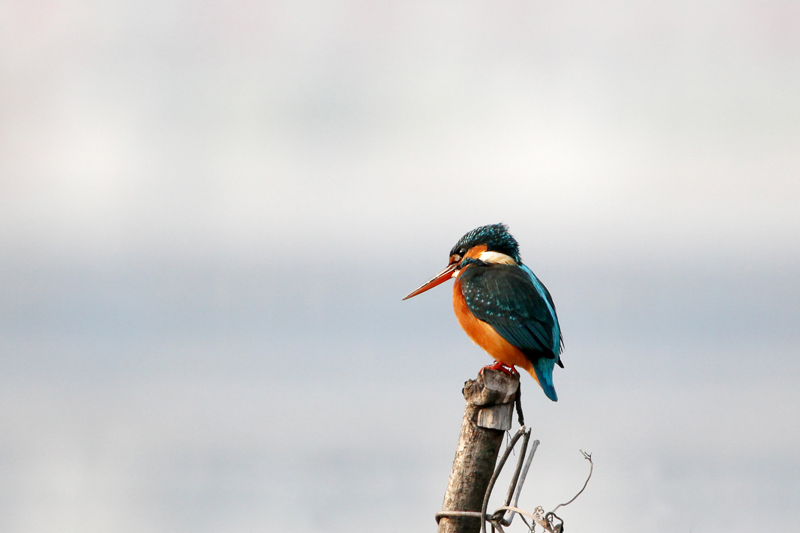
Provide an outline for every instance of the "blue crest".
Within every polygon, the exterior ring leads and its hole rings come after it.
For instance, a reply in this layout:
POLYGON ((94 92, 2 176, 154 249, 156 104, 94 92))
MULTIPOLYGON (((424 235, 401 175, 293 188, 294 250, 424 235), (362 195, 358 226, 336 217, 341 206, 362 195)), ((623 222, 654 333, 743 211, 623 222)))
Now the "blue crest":
POLYGON ((450 255, 457 254, 462 256, 471 248, 478 245, 485 245, 489 251, 492 251, 505 254, 513 258, 515 262, 521 263, 518 243, 508 231, 508 227, 505 224, 500 223, 478 227, 469 232, 463 236, 451 250, 450 255))

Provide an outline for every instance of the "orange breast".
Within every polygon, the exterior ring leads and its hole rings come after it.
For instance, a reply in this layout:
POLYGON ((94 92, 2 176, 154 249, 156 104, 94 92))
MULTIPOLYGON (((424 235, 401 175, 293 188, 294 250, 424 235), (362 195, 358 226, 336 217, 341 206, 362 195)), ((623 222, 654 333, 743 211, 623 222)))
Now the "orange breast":
POLYGON ((472 341, 489 353, 495 360, 507 366, 518 366, 526 370, 538 382, 532 364, 519 349, 515 347, 498 334, 489 324, 476 318, 469 309, 462 293, 460 279, 456 278, 453 291, 453 303, 455 314, 460 325, 472 341))

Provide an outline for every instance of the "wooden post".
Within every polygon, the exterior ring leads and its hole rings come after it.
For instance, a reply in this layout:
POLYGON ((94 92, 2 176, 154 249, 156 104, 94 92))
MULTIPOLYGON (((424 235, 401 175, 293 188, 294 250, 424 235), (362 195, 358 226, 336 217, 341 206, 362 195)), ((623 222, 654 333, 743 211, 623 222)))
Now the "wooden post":
MULTIPOLYGON (((468 511, 480 513, 486 489, 493 473, 505 431, 511 428, 515 395, 519 386, 519 375, 511 376, 500 371, 483 368, 477 379, 466 381, 463 391, 466 403, 458 445, 442 509, 445 514, 449 511, 468 511)), ((438 533, 474 533, 480 531, 481 525, 478 517, 452 517, 437 515, 439 521, 438 533)))

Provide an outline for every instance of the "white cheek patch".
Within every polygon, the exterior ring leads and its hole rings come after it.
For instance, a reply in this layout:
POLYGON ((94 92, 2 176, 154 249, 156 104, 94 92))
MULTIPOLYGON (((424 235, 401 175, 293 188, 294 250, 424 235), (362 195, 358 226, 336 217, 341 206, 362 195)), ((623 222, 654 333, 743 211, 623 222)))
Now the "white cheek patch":
POLYGON ((491 251, 483 251, 477 258, 485 263, 496 264, 517 265, 516 261, 508 255, 502 253, 491 251))

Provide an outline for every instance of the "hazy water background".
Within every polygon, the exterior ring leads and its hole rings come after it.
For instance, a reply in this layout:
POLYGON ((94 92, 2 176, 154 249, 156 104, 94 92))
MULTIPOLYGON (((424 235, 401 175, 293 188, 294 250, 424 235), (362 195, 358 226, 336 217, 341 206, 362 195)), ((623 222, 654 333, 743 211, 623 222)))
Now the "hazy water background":
POLYGON ((565 335, 565 369, 556 375, 557 405, 524 380, 526 414, 542 444, 522 505, 552 507, 574 495, 587 471, 577 449, 593 451, 597 469, 586 493, 562 514, 570 531, 746 531, 755 524, 786 532, 800 519, 800 406, 798 350, 800 307, 800 9, 794 2, 341 2, 4 2, 0 11, 0 529, 8 532, 392 531, 433 530, 452 461, 462 409, 461 386, 489 359, 458 330, 446 288, 403 302, 399 299, 443 267, 452 243, 474 226, 504 220, 521 243, 523 257, 554 294, 565 335))

